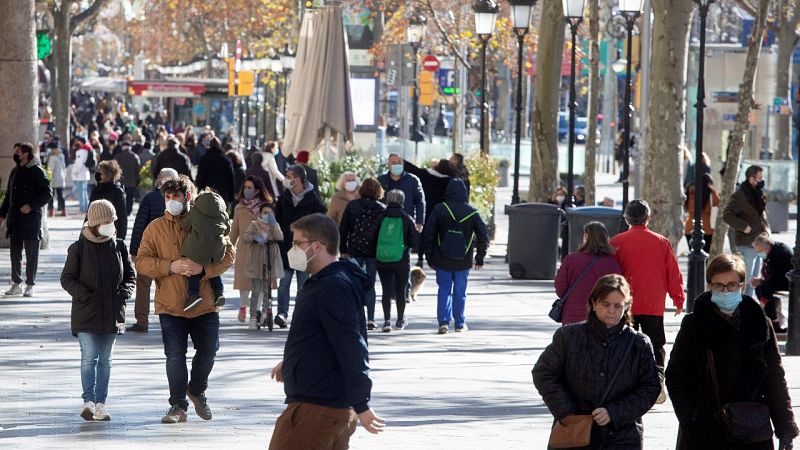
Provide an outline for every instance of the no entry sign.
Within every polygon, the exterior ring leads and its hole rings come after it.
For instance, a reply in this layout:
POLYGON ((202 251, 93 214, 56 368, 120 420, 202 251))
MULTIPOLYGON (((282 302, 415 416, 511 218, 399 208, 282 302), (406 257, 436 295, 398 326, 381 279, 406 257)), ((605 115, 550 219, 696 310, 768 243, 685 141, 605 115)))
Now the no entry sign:
POLYGON ((440 65, 439 60, 433 55, 428 55, 423 59, 423 63, 422 65, 424 70, 431 72, 435 72, 439 69, 440 65))

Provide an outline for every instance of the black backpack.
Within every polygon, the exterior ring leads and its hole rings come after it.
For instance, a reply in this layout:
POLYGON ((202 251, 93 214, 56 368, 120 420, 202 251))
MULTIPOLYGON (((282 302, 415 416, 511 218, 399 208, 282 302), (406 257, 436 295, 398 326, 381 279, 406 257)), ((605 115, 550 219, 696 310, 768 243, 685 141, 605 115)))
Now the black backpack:
POLYGON ((449 213, 452 219, 444 233, 439 235, 438 239, 439 249, 442 255, 446 258, 456 260, 463 260, 472 245, 475 235, 474 230, 468 240, 463 230, 462 224, 479 212, 475 211, 472 212, 461 219, 457 219, 451 209, 446 203, 442 203, 449 213))
POLYGON ((351 248, 367 256, 376 256, 377 239, 383 214, 383 210, 378 203, 369 205, 363 205, 362 210, 351 226, 347 238, 348 249, 351 248))

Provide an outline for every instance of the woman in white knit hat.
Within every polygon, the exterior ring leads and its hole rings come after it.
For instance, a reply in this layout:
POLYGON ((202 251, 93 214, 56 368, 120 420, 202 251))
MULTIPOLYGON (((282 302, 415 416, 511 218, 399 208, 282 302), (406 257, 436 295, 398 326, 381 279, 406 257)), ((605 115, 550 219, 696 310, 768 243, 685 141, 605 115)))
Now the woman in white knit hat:
POLYGON ((69 247, 67 259, 61 275, 61 286, 72 296, 71 333, 78 338, 81 350, 81 378, 84 403, 80 411, 81 417, 88 421, 97 420, 107 421, 111 419, 105 407, 111 366, 111 356, 117 334, 124 333, 125 309, 126 301, 134 292, 135 273, 123 240, 116 238, 116 230, 114 222, 117 217, 114 206, 108 200, 96 200, 89 205, 86 222, 77 241, 69 247))

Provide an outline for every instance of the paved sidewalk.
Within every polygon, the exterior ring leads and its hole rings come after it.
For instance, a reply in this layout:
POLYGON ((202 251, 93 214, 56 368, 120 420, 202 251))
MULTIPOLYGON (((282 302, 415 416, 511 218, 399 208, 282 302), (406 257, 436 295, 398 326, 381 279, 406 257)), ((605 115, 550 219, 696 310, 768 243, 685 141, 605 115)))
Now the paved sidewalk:
MULTIPOLYGON (((280 360, 287 330, 252 332, 236 320, 236 292, 232 290, 232 272, 225 277, 230 301, 221 314, 221 346, 207 393, 215 418, 209 422, 201 421, 190 408, 189 423, 165 426, 158 422, 168 407, 164 355, 157 318, 151 318, 151 333, 122 335, 116 345, 108 402, 113 421, 106 423, 86 423, 77 415, 81 402, 79 346, 69 330, 70 300, 60 287, 59 278, 68 245, 76 238, 80 219, 54 219, 50 222, 53 239, 51 249, 42 253, 36 296, 31 299, 0 297, 0 448, 171 448, 265 448, 278 414, 284 409, 282 386, 269 380, 269 370, 280 360)), ((556 326, 546 315, 554 296, 551 281, 512 281, 503 260, 507 217, 499 215, 497 239, 484 270, 472 274, 468 291, 467 316, 470 332, 463 334, 436 335, 435 282, 431 274, 418 301, 407 308, 410 324, 406 332, 370 333, 371 366, 374 383, 372 407, 389 422, 389 429, 381 436, 370 435, 360 428, 351 441, 353 449, 544 449, 552 419, 532 384, 530 370, 544 347, 549 343, 556 326)), ((674 449, 677 424, 669 401, 645 415, 645 449, 674 449)), ((800 357, 784 358, 796 414, 800 413, 800 357)), ((0 249, 0 287, 8 284, 10 267, 6 251, 0 249)), ((666 320, 668 342, 673 342, 680 320, 669 314, 666 320)), ((501 189, 500 199, 510 198, 510 189, 501 189)), ((128 320, 133 318, 133 304, 128 307, 128 320)), ((496 210, 502 214, 502 200, 496 210)))

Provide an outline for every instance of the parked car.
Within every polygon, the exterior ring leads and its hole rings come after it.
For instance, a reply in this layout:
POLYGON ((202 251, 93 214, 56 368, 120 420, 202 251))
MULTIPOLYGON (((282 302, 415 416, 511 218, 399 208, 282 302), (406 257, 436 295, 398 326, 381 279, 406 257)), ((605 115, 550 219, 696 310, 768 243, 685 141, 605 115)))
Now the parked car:
MULTIPOLYGON (((588 120, 586 117, 576 116, 575 125, 575 142, 581 144, 585 144, 588 133, 588 120)), ((558 138, 560 142, 565 142, 568 140, 569 122, 569 112, 559 112, 558 129, 558 138)), ((598 133, 597 139, 599 140, 599 126, 597 127, 598 133)))

